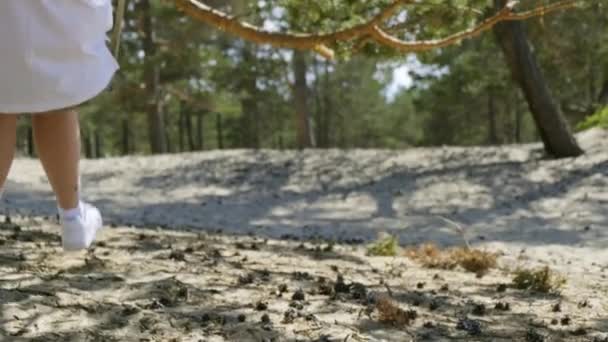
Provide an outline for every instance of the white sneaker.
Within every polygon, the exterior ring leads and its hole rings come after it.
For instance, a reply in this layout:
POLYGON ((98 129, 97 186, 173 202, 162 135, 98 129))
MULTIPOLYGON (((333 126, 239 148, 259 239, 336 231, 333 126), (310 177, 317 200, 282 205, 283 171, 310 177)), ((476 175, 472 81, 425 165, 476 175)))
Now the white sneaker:
POLYGON ((86 249, 92 244, 95 239, 97 231, 101 229, 103 224, 100 212, 97 208, 87 203, 81 202, 80 205, 80 214, 72 218, 61 218, 61 222, 63 227, 62 236, 62 243, 65 251, 74 251, 86 249))

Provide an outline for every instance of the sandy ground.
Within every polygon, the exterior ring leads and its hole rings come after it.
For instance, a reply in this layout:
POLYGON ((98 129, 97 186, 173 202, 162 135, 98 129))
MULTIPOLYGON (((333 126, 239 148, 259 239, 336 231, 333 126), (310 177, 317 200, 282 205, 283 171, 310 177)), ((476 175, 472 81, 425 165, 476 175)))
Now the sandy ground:
POLYGON ((95 249, 87 254, 68 255, 60 252, 53 199, 38 162, 20 158, 14 165, 1 208, 13 221, 0 228, 0 297, 1 301, 0 336, 1 340, 78 341, 428 341, 456 340, 473 341, 603 341, 608 328, 605 270, 608 265, 608 132, 594 129, 578 135, 588 154, 576 159, 544 160, 538 145, 491 148, 460 148, 416 149, 405 151, 307 151, 303 152, 237 151, 85 161, 83 179, 86 198, 102 208, 108 225, 95 249), (405 257, 365 257, 365 245, 383 231, 398 237, 402 246, 413 246, 430 240, 444 246, 463 245, 462 235, 438 216, 460 223, 473 246, 499 252, 500 267, 481 279, 461 270, 441 271, 424 268, 405 257), (561 295, 541 295, 513 289, 497 292, 498 285, 510 283, 514 268, 548 265, 568 279, 561 295), (418 318, 408 327, 394 327, 379 323, 375 312, 368 310, 375 297, 390 292, 401 307, 418 311, 418 318), (480 336, 456 328, 464 317, 481 324, 480 336), (335 294, 337 275, 343 276, 347 290, 335 294), (509 312, 493 309, 498 302, 511 304, 509 312), (294 293, 301 288, 305 300, 293 300, 294 293), (551 310, 561 302, 561 313, 551 310), (266 313, 270 322, 260 322, 266 313), (480 304, 488 309, 480 315, 480 304))

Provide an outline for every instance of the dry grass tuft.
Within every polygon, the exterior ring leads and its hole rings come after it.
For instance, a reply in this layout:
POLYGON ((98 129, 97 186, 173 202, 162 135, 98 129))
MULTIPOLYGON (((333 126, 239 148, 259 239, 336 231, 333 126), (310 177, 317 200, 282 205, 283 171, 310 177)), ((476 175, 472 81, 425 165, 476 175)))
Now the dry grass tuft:
POLYGON ((434 244, 423 244, 420 247, 406 250, 406 254, 409 258, 418 262, 425 267, 430 268, 451 270, 459 266, 469 272, 482 276, 486 274, 492 269, 497 267, 497 254, 485 251, 463 247, 442 250, 434 244))
POLYGON ((522 269, 515 270, 515 276, 513 280, 513 286, 518 289, 542 293, 559 293, 560 288, 566 283, 566 279, 555 271, 551 270, 549 266, 544 267, 536 270, 522 269))
POLYGON ((486 274, 492 269, 497 267, 497 254, 475 249, 459 248, 452 250, 451 255, 458 262, 459 266, 469 272, 475 273, 479 276, 482 276, 486 274))
POLYGON ((428 268, 447 269, 454 269, 458 264, 450 256, 447 252, 442 250, 432 243, 427 243, 415 248, 410 248, 405 251, 406 256, 428 268))
POLYGON ((408 311, 401 309, 390 297, 386 296, 381 296, 376 303, 376 308, 379 314, 379 321, 385 324, 389 324, 397 327, 401 327, 410 325, 417 317, 417 312, 412 310, 408 311))

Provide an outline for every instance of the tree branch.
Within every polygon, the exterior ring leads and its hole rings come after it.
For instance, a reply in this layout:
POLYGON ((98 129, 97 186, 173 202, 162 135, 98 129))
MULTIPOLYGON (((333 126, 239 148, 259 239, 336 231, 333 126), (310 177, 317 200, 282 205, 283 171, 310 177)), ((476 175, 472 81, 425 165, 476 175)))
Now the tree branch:
POLYGON ((240 21, 236 18, 218 10, 214 9, 198 0, 172 0, 185 14, 225 32, 258 44, 269 44, 275 47, 305 50, 312 50, 329 59, 333 58, 335 52, 329 47, 338 42, 346 42, 363 38, 401 51, 414 52, 425 51, 458 43, 461 40, 477 36, 502 21, 523 20, 561 10, 574 7, 580 0, 562 0, 549 5, 542 5, 530 10, 519 13, 514 13, 513 8, 517 2, 511 2, 497 13, 473 27, 444 38, 418 41, 404 41, 390 34, 381 28, 382 24, 394 16, 403 5, 416 4, 415 0, 395 0, 369 21, 346 29, 328 33, 315 34, 307 33, 290 33, 270 32, 256 26, 240 21))
POLYGON ((495 14, 472 28, 462 31, 441 39, 426 40, 418 41, 403 41, 389 34, 378 26, 374 26, 372 33, 373 39, 380 44, 405 52, 420 52, 443 47, 455 44, 465 39, 475 37, 488 30, 500 22, 505 21, 523 20, 561 10, 575 6, 580 0, 563 0, 550 5, 542 6, 520 13, 512 13, 512 6, 507 5, 495 14))
POLYGON ((190 16, 205 23, 215 27, 220 30, 237 36, 243 39, 260 44, 269 44, 276 47, 283 48, 289 48, 305 50, 312 50, 322 55, 327 58, 333 58, 334 52, 325 45, 332 44, 338 41, 349 41, 371 31, 372 27, 390 18, 397 12, 402 5, 413 2, 415 0, 396 0, 368 22, 346 29, 325 34, 291 33, 287 33, 269 32, 248 23, 243 23, 223 12, 216 10, 197 0, 173 0, 177 7, 190 16))

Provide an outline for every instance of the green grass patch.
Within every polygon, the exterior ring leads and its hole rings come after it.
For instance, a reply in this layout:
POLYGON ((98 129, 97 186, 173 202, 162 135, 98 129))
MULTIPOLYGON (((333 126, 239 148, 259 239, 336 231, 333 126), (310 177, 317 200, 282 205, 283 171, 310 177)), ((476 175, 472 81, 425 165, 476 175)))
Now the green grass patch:
POLYGON ((517 289, 524 290, 528 290, 541 293, 559 293, 559 291, 566 283, 566 279, 549 268, 549 266, 544 267, 536 270, 524 269, 519 269, 515 272, 515 276, 513 280, 513 286, 517 289))
POLYGON ((368 246, 367 251, 367 256, 396 256, 399 248, 398 239, 393 236, 386 236, 388 237, 381 238, 368 246))
POLYGON ((585 118, 585 120, 577 125, 577 130, 585 130, 594 127, 608 128, 608 107, 606 107, 589 116, 585 118))

